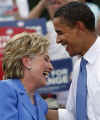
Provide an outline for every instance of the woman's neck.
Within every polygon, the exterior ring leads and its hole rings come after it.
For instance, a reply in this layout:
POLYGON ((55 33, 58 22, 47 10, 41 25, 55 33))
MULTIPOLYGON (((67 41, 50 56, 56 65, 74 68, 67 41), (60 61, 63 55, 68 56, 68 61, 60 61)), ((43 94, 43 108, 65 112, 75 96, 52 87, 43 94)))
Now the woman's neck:
POLYGON ((30 98, 32 102, 33 105, 34 103, 34 97, 35 89, 32 84, 28 83, 30 82, 26 83, 28 82, 23 79, 21 79, 22 83, 23 84, 25 89, 26 89, 27 94, 30 98))

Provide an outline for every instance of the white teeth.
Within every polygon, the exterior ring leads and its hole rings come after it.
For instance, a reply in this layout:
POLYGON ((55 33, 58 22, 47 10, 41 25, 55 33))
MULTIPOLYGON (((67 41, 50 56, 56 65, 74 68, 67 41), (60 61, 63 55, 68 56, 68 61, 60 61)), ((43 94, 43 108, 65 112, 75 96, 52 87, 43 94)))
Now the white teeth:
POLYGON ((64 45, 65 50, 67 47, 67 45, 64 45))
POLYGON ((48 79, 48 76, 46 76, 46 79, 48 79))
POLYGON ((44 77, 45 76, 48 76, 48 72, 43 72, 44 77))

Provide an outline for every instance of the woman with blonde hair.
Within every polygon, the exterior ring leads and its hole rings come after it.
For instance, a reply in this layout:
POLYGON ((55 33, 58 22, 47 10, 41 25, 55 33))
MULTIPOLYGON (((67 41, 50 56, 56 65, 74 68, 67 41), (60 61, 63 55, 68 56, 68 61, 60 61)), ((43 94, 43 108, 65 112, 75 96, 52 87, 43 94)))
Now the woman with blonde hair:
POLYGON ((53 69, 48 55, 48 51, 49 41, 44 37, 35 33, 20 33, 15 36, 10 40, 8 42, 5 47, 3 59, 3 64, 4 78, 5 79, 0 82, 0 119, 5 120, 45 120, 45 116, 48 110, 48 107, 46 103, 40 96, 36 91, 39 88, 45 85, 46 85, 46 81, 48 73, 53 69))

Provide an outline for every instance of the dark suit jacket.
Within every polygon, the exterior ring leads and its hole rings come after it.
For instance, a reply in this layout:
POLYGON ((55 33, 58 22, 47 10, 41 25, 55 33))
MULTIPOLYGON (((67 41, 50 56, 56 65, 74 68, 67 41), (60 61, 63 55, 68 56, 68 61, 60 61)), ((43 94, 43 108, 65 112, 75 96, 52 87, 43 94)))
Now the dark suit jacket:
POLYGON ((46 102, 42 99, 38 93, 35 93, 36 107, 38 112, 37 116, 36 113, 33 108, 33 104, 32 104, 28 95, 27 94, 25 89, 20 80, 16 79, 10 79, 8 80, 4 80, 0 81, 0 120, 37 120, 38 117, 38 120, 45 120, 45 115, 47 112, 48 107, 47 106, 46 102))

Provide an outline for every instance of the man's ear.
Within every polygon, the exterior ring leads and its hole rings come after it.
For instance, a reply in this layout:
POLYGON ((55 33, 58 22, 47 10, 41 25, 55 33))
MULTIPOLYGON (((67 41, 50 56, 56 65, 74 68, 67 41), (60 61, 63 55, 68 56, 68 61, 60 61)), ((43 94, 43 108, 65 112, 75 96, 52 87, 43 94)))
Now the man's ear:
POLYGON ((85 31, 86 29, 85 25, 80 21, 77 21, 76 23, 76 27, 81 31, 85 31))
POLYGON ((23 57, 22 60, 22 62, 25 68, 29 70, 33 69, 32 68, 32 63, 31 65, 32 61, 29 57, 23 57))

